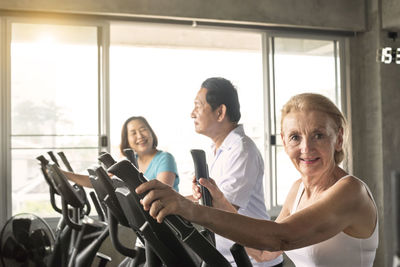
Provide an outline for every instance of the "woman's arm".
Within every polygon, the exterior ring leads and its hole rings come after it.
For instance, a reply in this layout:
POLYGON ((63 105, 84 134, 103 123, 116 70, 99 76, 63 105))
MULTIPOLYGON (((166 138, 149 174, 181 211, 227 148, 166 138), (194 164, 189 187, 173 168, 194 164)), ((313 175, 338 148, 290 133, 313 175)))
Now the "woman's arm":
POLYGON ((172 154, 167 152, 163 152, 159 154, 158 155, 160 160, 159 161, 156 167, 156 174, 157 172, 156 179, 158 180, 165 184, 169 185, 169 186, 173 187, 176 178, 178 173, 177 174, 177 169, 175 160, 172 154))
POLYGON ((91 183, 88 175, 83 175, 70 172, 62 170, 61 170, 64 175, 70 180, 75 183, 81 186, 88 187, 92 188, 93 187, 91 183))
MULTIPOLYGON (((279 222, 290 215, 290 211, 294 202, 298 189, 298 188, 301 181, 300 179, 294 183, 291 188, 288 194, 280 212, 275 222, 279 222)), ((268 261, 274 259, 283 253, 283 251, 276 251, 272 252, 265 250, 259 250, 248 248, 245 249, 247 250, 249 255, 250 255, 258 262, 268 261)))
MULTIPOLYGON (((233 240, 245 246, 248 246, 248 242, 242 242, 247 239, 246 235, 239 237, 240 233, 242 233, 243 227, 247 227, 248 223, 246 220, 261 222, 262 220, 253 219, 248 217, 242 216, 238 214, 204 206, 195 203, 183 197, 168 186, 156 180, 152 180, 143 184, 135 190, 139 194, 149 191, 142 201, 145 210, 148 210, 151 216, 161 222, 167 214, 176 214, 181 216, 192 222, 205 226, 214 232, 233 240), (239 234, 235 240, 235 232, 239 234), (245 218, 245 222, 241 220, 245 218), (242 229, 238 229, 240 226, 242 229)), ((254 248, 261 248, 256 246, 250 246, 254 248)))
POLYGON ((176 175, 174 172, 166 171, 164 172, 162 172, 158 173, 156 179, 163 183, 172 187, 173 187, 175 181, 176 175))
POLYGON ((157 181, 150 181, 137 188, 137 193, 149 192, 142 200, 144 208, 149 211, 160 223, 167 214, 179 214, 188 220, 206 227, 218 234, 246 246, 262 250, 274 251, 287 250, 303 247, 323 241, 333 236, 347 228, 354 225, 354 221, 359 221, 358 217, 362 217, 366 207, 365 188, 360 182, 353 179, 345 179, 330 188, 323 197, 310 206, 282 219, 278 222, 256 219, 221 210, 198 205, 186 199, 157 181))

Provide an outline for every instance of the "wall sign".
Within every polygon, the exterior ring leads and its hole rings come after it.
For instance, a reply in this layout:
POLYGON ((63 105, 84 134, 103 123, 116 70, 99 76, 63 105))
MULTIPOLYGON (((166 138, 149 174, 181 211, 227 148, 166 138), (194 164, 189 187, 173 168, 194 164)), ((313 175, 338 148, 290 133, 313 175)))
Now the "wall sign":
POLYGON ((393 63, 400 64, 400 48, 385 47, 378 50, 378 61, 383 63, 388 64, 393 63))

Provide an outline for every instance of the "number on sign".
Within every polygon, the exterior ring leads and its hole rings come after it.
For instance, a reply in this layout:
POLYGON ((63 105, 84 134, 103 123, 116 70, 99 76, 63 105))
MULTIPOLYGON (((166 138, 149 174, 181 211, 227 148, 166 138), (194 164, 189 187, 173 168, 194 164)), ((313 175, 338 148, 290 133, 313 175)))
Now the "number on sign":
POLYGON ((382 62, 386 64, 390 64, 391 63, 393 58, 392 53, 392 48, 390 47, 384 47, 386 48, 382 48, 381 61, 382 62))

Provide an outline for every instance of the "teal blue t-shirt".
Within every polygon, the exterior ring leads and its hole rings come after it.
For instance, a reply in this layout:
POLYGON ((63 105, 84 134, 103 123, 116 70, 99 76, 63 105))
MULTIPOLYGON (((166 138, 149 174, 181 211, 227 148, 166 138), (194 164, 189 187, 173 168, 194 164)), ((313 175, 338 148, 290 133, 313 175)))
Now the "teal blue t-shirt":
POLYGON ((156 155, 153 158, 144 174, 144 175, 148 180, 152 180, 157 178, 158 173, 164 172, 169 171, 167 172, 172 172, 176 175, 173 187, 178 193, 179 191, 178 187, 179 183, 179 177, 177 169, 177 166, 174 158, 171 153, 161 151, 157 151, 156 155))

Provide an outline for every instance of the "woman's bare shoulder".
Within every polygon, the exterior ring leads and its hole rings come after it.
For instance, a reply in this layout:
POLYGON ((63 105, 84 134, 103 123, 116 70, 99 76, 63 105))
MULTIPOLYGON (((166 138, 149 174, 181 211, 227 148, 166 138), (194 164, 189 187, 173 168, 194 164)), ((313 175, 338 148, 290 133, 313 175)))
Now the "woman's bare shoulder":
POLYGON ((276 221, 278 221, 278 222, 290 215, 290 211, 292 210, 292 207, 296 198, 299 187, 302 182, 302 181, 300 178, 293 183, 289 192, 286 197, 286 199, 282 208, 281 212, 276 221))
POLYGON ((363 181, 356 177, 351 175, 345 175, 347 176, 343 177, 336 182, 332 187, 332 189, 337 190, 342 190, 358 192, 365 191, 366 189, 366 185, 363 181))
POLYGON ((365 202, 371 205, 371 199, 373 199, 367 186, 363 181, 356 177, 351 175, 347 175, 336 182, 329 190, 328 195, 334 197, 336 201, 341 200, 338 202, 343 202, 343 204, 351 206, 352 202, 356 206, 358 206, 365 202))

